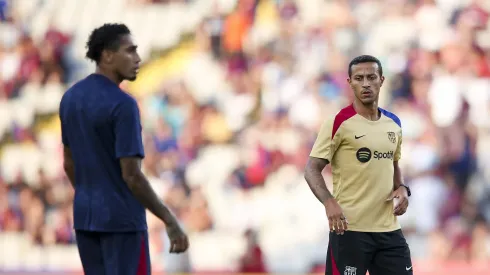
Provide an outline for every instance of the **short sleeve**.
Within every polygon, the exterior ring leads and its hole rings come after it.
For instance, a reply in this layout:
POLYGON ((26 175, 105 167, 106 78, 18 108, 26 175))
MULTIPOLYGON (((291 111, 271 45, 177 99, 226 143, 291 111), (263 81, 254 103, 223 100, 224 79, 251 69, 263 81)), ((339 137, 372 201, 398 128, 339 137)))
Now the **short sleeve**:
POLYGON ((401 154, 402 138, 402 132, 400 131, 398 138, 397 146, 396 149, 394 157, 394 161, 399 161, 397 160, 401 159, 401 154))
POLYGON ((318 134, 315 142, 311 151, 310 156, 313 157, 325 159, 330 162, 334 155, 334 154, 338 147, 339 141, 338 132, 335 133, 335 135, 332 134, 333 130, 333 120, 328 119, 322 125, 318 134))
POLYGON ((116 158, 129 157, 137 157, 144 158, 144 151, 142 139, 142 129, 140 119, 140 115, 138 107, 135 101, 134 100, 121 104, 115 110, 113 116, 114 124, 113 124, 115 136, 115 150, 116 158))

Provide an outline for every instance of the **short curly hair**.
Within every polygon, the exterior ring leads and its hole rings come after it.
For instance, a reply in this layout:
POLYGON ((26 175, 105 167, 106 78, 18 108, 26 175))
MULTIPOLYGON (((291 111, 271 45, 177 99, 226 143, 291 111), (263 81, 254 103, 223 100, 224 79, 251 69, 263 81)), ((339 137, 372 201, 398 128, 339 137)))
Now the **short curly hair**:
POLYGON ((87 58, 93 61, 97 64, 99 64, 103 50, 109 50, 118 51, 120 44, 120 36, 132 34, 127 26, 123 24, 107 23, 98 28, 94 29, 90 35, 86 45, 87 50, 86 55, 87 58))

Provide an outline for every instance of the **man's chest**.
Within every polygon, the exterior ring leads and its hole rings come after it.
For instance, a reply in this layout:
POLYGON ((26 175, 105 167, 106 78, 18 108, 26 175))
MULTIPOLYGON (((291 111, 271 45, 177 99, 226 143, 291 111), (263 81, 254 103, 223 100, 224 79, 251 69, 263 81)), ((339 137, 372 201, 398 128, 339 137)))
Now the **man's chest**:
POLYGON ((338 149, 336 153, 343 154, 347 154, 350 156, 354 156, 361 162, 367 162, 372 159, 376 159, 381 160, 381 159, 392 160, 394 159, 394 155, 401 137, 401 130, 396 127, 391 127, 391 125, 383 126, 372 126, 370 125, 366 127, 351 127, 345 131, 338 149))

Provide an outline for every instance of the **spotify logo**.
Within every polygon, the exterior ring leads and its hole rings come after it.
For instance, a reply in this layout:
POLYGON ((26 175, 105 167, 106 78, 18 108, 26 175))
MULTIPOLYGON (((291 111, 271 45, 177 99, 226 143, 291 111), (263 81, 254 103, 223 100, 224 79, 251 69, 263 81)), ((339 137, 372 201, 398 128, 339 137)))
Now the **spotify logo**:
POLYGON ((358 160, 362 163, 364 163, 368 162, 371 158, 372 154, 370 149, 365 147, 362 148, 361 148, 356 152, 356 156, 358 160))

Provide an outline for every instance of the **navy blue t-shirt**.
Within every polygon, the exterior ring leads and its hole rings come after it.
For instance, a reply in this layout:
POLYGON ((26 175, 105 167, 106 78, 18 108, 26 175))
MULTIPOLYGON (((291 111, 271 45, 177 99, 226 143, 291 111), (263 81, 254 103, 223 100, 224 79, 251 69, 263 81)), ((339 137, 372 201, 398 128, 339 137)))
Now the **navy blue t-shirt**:
POLYGON ((119 159, 123 157, 144 157, 139 110, 135 99, 123 91, 113 82, 104 76, 97 74, 93 74, 78 82, 65 93, 60 104, 60 117, 62 128, 62 140, 64 145, 70 148, 74 162, 75 170, 74 226, 76 230, 115 232, 142 231, 147 229, 145 210, 143 206, 133 195, 122 177, 119 159))

